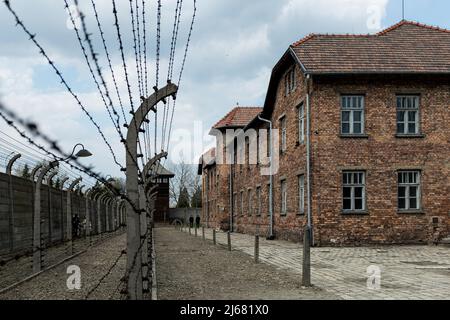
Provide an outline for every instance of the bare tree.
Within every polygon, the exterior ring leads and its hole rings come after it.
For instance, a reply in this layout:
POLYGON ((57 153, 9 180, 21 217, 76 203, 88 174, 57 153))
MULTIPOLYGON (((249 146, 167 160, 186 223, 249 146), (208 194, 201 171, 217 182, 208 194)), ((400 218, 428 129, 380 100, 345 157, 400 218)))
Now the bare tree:
POLYGON ((170 201, 172 206, 178 207, 179 205, 180 196, 183 192, 183 204, 186 200, 186 191, 189 197, 188 202, 191 203, 192 197, 198 189, 199 183, 200 185, 200 180, 196 173, 196 166, 194 165, 188 164, 185 162, 183 156, 177 164, 171 164, 170 169, 176 176, 170 180, 170 201))

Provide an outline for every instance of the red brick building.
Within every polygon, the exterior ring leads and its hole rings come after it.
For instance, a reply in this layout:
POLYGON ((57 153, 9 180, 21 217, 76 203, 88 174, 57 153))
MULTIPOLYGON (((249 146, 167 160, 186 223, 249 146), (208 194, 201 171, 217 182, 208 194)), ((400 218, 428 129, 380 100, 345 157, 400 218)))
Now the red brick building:
MULTIPOLYGON (((268 128, 268 119, 280 134, 279 153, 279 169, 272 178, 273 210, 270 216, 270 178, 261 174, 261 164, 231 164, 217 165, 212 158, 207 165, 202 162, 203 181, 204 218, 217 206, 216 214, 208 216, 210 225, 228 228, 231 222, 235 231, 253 233, 259 228, 260 233, 291 240, 300 240, 309 216, 312 227, 314 243, 318 245, 353 245, 375 243, 427 243, 450 235, 450 31, 407 21, 402 22, 374 35, 311 35, 291 45, 273 69, 263 109, 245 124, 239 123, 243 130, 268 128)), ((218 142, 217 150, 224 149, 223 144, 218 142)), ((250 115, 252 111, 239 111, 250 115)))

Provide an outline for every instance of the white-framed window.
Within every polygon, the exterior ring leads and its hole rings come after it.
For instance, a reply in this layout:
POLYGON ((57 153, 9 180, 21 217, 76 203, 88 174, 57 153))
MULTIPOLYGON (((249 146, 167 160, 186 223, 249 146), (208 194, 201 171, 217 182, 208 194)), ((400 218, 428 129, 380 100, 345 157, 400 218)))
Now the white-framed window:
POLYGON ((250 188, 248 191, 248 215, 251 216, 253 215, 253 206, 252 191, 250 188))
POLYGON ((282 180, 281 183, 281 215, 287 215, 287 184, 286 180, 282 180))
POLYGON ((420 210, 421 206, 421 175, 420 171, 398 171, 398 209, 401 211, 416 210, 420 210))
POLYGON ((241 191, 240 196, 240 211, 241 215, 244 215, 244 193, 245 192, 241 191))
POLYGON ((299 204, 298 202, 299 208, 299 214, 304 214, 305 212, 305 177, 304 175, 300 175, 299 177, 298 175, 298 189, 299 195, 298 193, 299 199, 299 204))
POLYGON ((281 151, 284 152, 287 150, 287 123, 286 116, 284 116, 280 119, 281 135, 281 151))
POLYGON ((398 95, 397 98, 397 134, 406 135, 412 135, 420 133, 420 120, 419 105, 420 97, 413 95, 398 95))
POLYGON ((366 211, 366 197, 365 193, 366 189, 365 182, 365 172, 360 171, 356 172, 343 172, 343 208, 344 212, 351 212, 366 211))
POLYGON ((295 90, 296 86, 295 68, 293 67, 286 73, 285 78, 285 93, 286 97, 288 95, 295 90))
POLYGON ((364 134, 364 117, 365 101, 364 96, 358 95, 346 95, 341 97, 341 134, 352 135, 364 134))
POLYGON ((304 143, 305 141, 305 108, 303 102, 298 108, 298 128, 299 136, 298 138, 300 143, 304 143))
POLYGON ((261 210, 262 212, 261 204, 262 206, 261 199, 261 187, 257 187, 256 190, 256 212, 257 216, 261 216, 261 210))

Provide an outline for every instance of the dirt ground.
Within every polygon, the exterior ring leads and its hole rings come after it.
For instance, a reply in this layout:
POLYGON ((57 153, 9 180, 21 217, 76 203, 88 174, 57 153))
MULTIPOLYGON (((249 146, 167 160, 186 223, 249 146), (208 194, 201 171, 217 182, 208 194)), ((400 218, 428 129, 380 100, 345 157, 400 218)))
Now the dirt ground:
MULTIPOLYGON (((107 240, 91 247, 87 252, 51 270, 45 272, 25 283, 3 294, 0 294, 0 300, 82 300, 86 299, 105 300, 118 300, 123 298, 119 292, 124 283, 120 281, 125 273, 126 256, 121 253, 126 248, 126 234, 122 234, 113 236, 107 240), (81 276, 81 290, 69 290, 67 287, 67 280, 69 276, 67 273, 68 266, 80 266, 81 276), (93 293, 87 294, 94 289, 93 293)), ((10 268, 14 266, 6 265, 10 268)))
POLYGON ((337 297, 317 288, 301 288, 301 278, 272 266, 265 264, 255 264, 253 259, 247 254, 237 251, 229 252, 224 246, 213 246, 211 241, 202 241, 201 237, 197 238, 181 232, 172 227, 159 227, 155 231, 157 286, 159 300, 250 300, 300 300, 337 299, 337 297))

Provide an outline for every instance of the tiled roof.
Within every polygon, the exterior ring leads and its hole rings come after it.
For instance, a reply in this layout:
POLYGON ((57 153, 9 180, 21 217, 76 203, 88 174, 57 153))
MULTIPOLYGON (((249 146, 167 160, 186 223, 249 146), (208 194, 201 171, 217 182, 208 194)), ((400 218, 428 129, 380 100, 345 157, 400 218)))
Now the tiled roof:
POLYGON ((229 112, 226 116, 213 126, 214 129, 220 129, 230 127, 244 127, 260 113, 261 113, 263 109, 259 107, 236 107, 229 112))
POLYGON ((176 175, 164 167, 161 163, 157 163, 153 168, 151 173, 154 175, 157 174, 157 176, 164 176, 173 177, 176 175))
POLYGON ((409 21, 403 21, 383 31, 373 35, 328 35, 312 34, 295 43, 291 47, 307 73, 318 74, 369 73, 450 73, 450 31, 448 30, 409 21))
POLYGON ((210 166, 215 164, 216 158, 215 159, 216 153, 216 148, 211 148, 203 154, 199 160, 198 170, 198 174, 201 175, 202 173, 203 168, 210 166))

